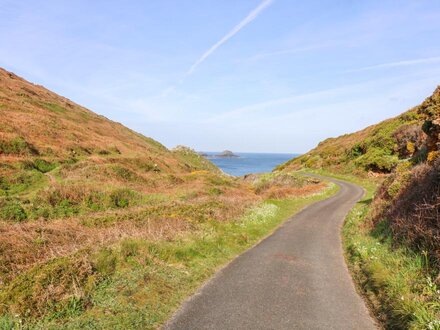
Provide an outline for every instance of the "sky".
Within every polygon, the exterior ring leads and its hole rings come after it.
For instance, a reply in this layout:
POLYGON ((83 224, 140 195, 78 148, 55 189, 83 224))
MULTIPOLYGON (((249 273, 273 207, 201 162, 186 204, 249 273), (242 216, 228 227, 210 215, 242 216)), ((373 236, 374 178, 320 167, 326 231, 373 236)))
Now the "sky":
POLYGON ((130 1, 102 0, 41 0, 0 0, 0 66, 111 119, 153 138, 171 148, 177 145, 186 145, 200 151, 274 152, 302 153, 312 148, 323 139, 355 131, 400 113, 420 103, 440 84, 440 0, 371 0, 367 1, 335 0, 134 0, 130 1))

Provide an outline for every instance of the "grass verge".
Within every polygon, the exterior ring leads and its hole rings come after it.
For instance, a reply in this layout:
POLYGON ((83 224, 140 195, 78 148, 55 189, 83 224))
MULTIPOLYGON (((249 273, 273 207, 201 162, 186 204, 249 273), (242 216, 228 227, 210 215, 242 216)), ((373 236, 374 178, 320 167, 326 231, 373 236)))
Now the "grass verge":
POLYGON ((202 224, 192 233, 171 241, 150 241, 139 239, 126 239, 112 246, 97 252, 90 256, 91 262, 103 278, 87 295, 86 303, 71 298, 70 303, 58 308, 54 306, 53 312, 47 314, 43 319, 31 321, 12 315, 0 317, 0 329, 154 329, 163 324, 179 306, 185 298, 194 293, 197 288, 220 268, 236 256, 252 246, 271 233, 288 217, 314 202, 330 197, 339 189, 331 183, 328 188, 317 194, 289 199, 269 200, 251 209, 241 218, 229 222, 211 221, 202 224))

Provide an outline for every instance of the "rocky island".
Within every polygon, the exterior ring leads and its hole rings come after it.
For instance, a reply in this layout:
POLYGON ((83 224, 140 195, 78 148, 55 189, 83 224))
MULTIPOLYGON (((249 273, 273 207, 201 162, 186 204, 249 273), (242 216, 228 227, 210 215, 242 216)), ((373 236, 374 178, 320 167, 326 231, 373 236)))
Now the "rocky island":
POLYGON ((214 156, 214 157, 221 158, 238 158, 240 157, 232 152, 232 151, 227 150, 223 151, 223 152, 219 154, 214 156))

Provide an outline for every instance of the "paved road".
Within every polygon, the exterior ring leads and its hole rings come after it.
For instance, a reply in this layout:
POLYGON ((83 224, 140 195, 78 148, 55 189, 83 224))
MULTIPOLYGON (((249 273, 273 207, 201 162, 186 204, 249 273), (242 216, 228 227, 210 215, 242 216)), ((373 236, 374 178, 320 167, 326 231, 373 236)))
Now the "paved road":
POLYGON ((363 195, 362 189, 356 185, 336 180, 331 180, 341 187, 340 191, 332 198, 313 204, 291 218, 273 234, 254 247, 238 257, 218 273, 193 296, 189 299, 166 325, 164 329, 235 329, 336 329, 340 330, 357 329, 376 329, 375 324, 371 318, 363 301, 357 294, 343 257, 340 234, 340 229, 347 213, 363 195))

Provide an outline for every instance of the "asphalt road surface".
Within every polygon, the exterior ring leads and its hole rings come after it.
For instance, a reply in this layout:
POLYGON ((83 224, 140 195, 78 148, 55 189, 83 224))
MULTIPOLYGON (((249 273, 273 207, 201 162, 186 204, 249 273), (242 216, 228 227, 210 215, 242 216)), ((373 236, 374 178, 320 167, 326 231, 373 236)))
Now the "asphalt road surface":
POLYGON ((313 204, 291 218, 270 236, 235 259, 212 278, 193 296, 187 300, 164 327, 166 329, 292 329, 336 329, 340 330, 357 329, 376 329, 375 323, 371 317, 363 301, 357 293, 344 260, 340 231, 346 214, 363 195, 363 190, 354 184, 330 179, 341 187, 340 191, 334 196, 326 200, 313 204))

